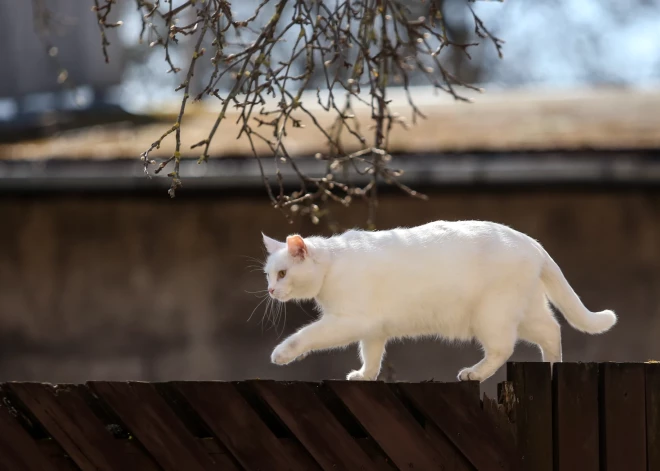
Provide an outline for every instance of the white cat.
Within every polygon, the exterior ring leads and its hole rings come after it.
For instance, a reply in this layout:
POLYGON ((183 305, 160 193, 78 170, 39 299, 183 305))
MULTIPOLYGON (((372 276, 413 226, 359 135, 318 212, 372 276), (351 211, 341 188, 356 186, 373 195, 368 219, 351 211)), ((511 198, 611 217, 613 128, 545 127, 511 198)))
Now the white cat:
POLYGON ((315 299, 322 317, 290 336, 275 348, 271 357, 273 363, 283 365, 303 357, 312 351, 343 347, 359 341, 362 368, 347 375, 348 380, 373 380, 378 377, 387 341, 393 338, 432 336, 465 341, 476 338, 486 354, 480 362, 459 372, 458 379, 483 381, 495 373, 510 357, 518 340, 528 341, 540 347, 544 362, 560 362, 562 357, 560 328, 548 304, 548 299, 559 309, 575 329, 592 334, 604 333, 617 322, 614 311, 589 312, 564 277, 559 267, 537 241, 524 234, 498 223, 473 221, 448 222, 439 221, 416 227, 373 232, 352 230, 330 238, 289 236, 284 244, 263 235, 263 241, 269 254, 265 268, 270 296, 280 301, 315 299))

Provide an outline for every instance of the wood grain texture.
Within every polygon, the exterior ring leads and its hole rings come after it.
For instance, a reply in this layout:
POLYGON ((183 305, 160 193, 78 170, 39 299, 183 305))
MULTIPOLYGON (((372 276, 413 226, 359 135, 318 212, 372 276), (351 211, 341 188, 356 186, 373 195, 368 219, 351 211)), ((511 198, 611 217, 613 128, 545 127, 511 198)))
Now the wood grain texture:
POLYGON ((459 383, 448 384, 436 383, 399 383, 399 388, 410 398, 417 408, 443 432, 473 465, 477 469, 508 470, 520 470, 520 458, 509 432, 500 428, 490 415, 483 411, 480 404, 472 395, 464 393, 464 386, 459 383))
POLYGON ((464 470, 472 468, 457 449, 444 449, 435 444, 434 437, 426 432, 393 393, 385 383, 377 382, 363 382, 331 381, 326 383, 330 388, 348 408, 370 435, 393 461, 399 469, 440 470, 464 470))
POLYGON ((547 363, 509 363, 507 380, 501 387, 499 401, 480 400, 476 383, 398 383, 327 381, 323 383, 261 381, 141 383, 123 382, 91 382, 86 385, 53 385, 41 383, 0 383, 0 471, 49 470, 64 471, 85 470, 245 470, 249 471, 348 470, 499 470, 660 471, 660 364, 578 364, 564 363, 555 365, 553 380, 547 363))
POLYGON ((237 469, 231 460, 218 461, 224 455, 214 455, 213 459, 204 448, 187 430, 151 384, 147 383, 105 382, 89 382, 89 387, 104 401, 109 405, 151 455, 164 470, 175 471, 183 470, 198 471, 228 469, 237 469))
MULTIPOLYGON (((10 383, 9 387, 31 411, 46 429, 83 471, 109 471, 129 468, 129 462, 111 434, 85 403, 84 396, 86 387, 79 385, 61 385, 56 388, 48 384, 32 383, 10 383)), ((143 453, 140 468, 146 471, 158 469, 149 456, 143 453)))
POLYGON ((315 385, 304 383, 288 383, 269 381, 259 381, 254 383, 255 388, 272 409, 294 434, 324 470, 370 470, 379 468, 377 462, 369 457, 349 434, 346 430, 324 405, 314 391, 315 385))
POLYGON ((265 471, 318 469, 318 465, 303 453, 298 452, 295 448, 287 450, 250 405, 241 395, 232 382, 176 382, 172 385, 179 390, 208 426, 232 453, 244 469, 257 471, 261 470, 265 471))
POLYGON ((28 434, 16 420, 8 407, 0 401, 0 471, 31 471, 35 470, 54 471, 58 469, 47 458, 38 447, 35 440, 28 434))
POLYGON ((647 414, 646 405, 645 365, 640 363, 605 363, 600 365, 601 373, 600 427, 601 441, 601 466, 608 471, 641 471, 647 469, 646 452, 646 418, 647 414))
POLYGON ((507 363, 507 380, 512 384, 515 401, 513 405, 513 419, 518 448, 522 456, 524 469, 531 471, 553 471, 553 431, 551 371, 549 363, 531 362, 524 363, 507 363))
POLYGON ((598 364, 592 363, 556 363, 554 367, 553 387, 555 466, 555 471, 569 471, 573 470, 588 471, 596 471, 600 470, 599 459, 599 416, 598 403, 599 399, 598 374, 598 364))
POLYGON ((646 423, 647 445, 647 467, 649 471, 660 471, 660 363, 650 363, 645 365, 646 397, 646 423))

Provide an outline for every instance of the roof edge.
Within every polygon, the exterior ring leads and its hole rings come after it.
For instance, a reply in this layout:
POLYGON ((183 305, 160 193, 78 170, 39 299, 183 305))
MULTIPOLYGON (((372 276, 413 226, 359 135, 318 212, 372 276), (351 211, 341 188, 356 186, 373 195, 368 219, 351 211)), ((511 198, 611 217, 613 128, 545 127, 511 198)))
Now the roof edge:
MULTIPOLYGON (((545 185, 573 183, 626 184, 639 185, 660 184, 660 150, 631 151, 537 152, 403 154, 394 156, 390 166, 404 171, 399 181, 414 187, 427 187, 524 184, 545 185)), ((160 191, 169 186, 169 178, 159 175, 149 178, 145 176, 142 164, 137 160, 118 159, 91 161, 78 159, 41 161, 0 161, 0 192, 15 191, 31 192, 46 191, 160 191)), ((195 160, 182 159, 180 172, 185 190, 217 190, 238 189, 251 190, 264 187, 259 167, 254 159, 236 158, 210 159, 206 164, 198 165, 195 160)), ((322 175, 326 173, 326 163, 313 158, 299 158, 296 162, 301 172, 311 175, 322 175)), ((297 182, 296 175, 289 165, 282 165, 280 169, 286 186, 294 186, 297 182)), ((272 159, 264 159, 264 173, 272 182, 275 169, 272 159)), ((367 182, 366 178, 355 174, 348 175, 353 183, 362 184, 367 182)))

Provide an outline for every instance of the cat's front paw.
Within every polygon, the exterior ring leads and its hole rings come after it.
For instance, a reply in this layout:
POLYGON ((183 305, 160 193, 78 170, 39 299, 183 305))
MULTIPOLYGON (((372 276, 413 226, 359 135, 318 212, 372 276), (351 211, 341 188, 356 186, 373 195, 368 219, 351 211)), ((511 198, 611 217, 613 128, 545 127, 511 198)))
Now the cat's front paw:
POLYGON ((364 377, 361 371, 357 370, 352 370, 345 378, 349 381, 360 381, 364 379, 364 377))
POLYGON ((481 383, 482 379, 481 376, 471 368, 465 368, 461 370, 460 370, 458 374, 457 379, 460 381, 480 381, 481 383))
POLYGON ((359 370, 353 370, 355 371, 351 371, 347 376, 346 379, 350 381, 372 381, 376 379, 376 375, 372 375, 366 374, 359 370))
POLYGON ((300 355, 296 352, 296 346, 297 346, 295 342, 284 342, 275 348, 271 355, 271 362, 278 365, 285 365, 290 363, 297 359, 300 356, 300 359, 307 355, 300 355))

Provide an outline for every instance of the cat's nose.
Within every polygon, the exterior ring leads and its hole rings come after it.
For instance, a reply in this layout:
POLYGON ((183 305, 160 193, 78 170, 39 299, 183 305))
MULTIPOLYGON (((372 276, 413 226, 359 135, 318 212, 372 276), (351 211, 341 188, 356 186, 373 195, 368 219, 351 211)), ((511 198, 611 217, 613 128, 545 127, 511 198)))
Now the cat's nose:
POLYGON ((274 293, 274 288, 269 288, 268 291, 271 295, 274 293))

